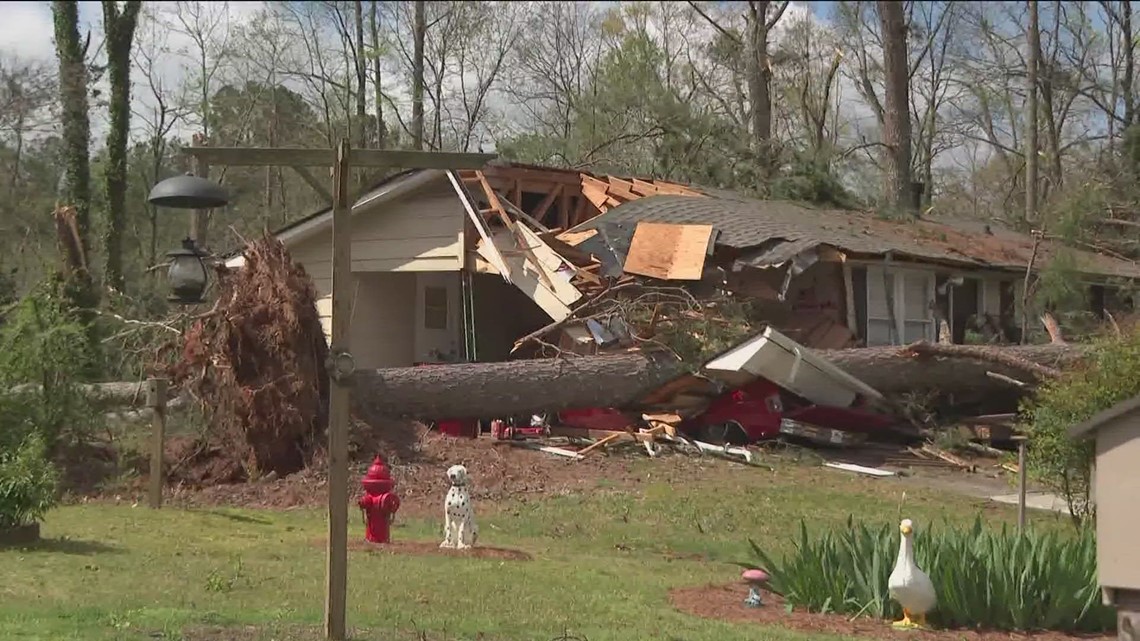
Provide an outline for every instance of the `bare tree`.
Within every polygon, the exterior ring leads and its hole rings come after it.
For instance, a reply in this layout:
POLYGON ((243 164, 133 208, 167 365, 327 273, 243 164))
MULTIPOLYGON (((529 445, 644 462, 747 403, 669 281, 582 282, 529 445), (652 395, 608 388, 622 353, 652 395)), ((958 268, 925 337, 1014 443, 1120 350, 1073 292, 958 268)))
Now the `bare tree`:
POLYGON ((911 133, 909 103, 909 66, 907 56, 907 26, 901 1, 881 0, 877 4, 883 38, 883 64, 886 78, 883 141, 886 146, 885 194, 890 202, 897 210, 915 213, 910 176, 910 159, 911 133))
POLYGON ((427 27, 424 0, 415 0, 413 35, 414 43, 412 70, 412 127, 413 147, 418 150, 422 150, 424 141, 424 105, 425 69, 424 50, 427 27))
POLYGON ((1027 129, 1025 159, 1026 174, 1025 181, 1025 221, 1030 222, 1037 220, 1037 206, 1038 182, 1037 178, 1038 152, 1038 106, 1037 102, 1038 84, 1038 62, 1040 55, 1040 37, 1037 6, 1036 0, 1027 0, 1028 20, 1027 34, 1028 52, 1026 83, 1027 98, 1026 103, 1026 125, 1027 129))
MULTIPOLYGON (((150 157, 150 166, 140 165, 141 182, 145 185, 151 185, 159 180, 163 172, 171 133, 183 122, 190 109, 179 101, 175 92, 176 87, 171 87, 161 67, 161 60, 169 51, 168 41, 170 32, 156 13, 154 5, 144 5, 136 32, 136 43, 133 56, 135 74, 146 88, 145 95, 139 97, 133 112, 134 121, 142 123, 150 157)), ((147 228, 145 233, 137 232, 140 255, 147 266, 155 266, 158 256, 158 207, 147 204, 147 228)))
POLYGON ((750 0, 749 5, 747 30, 748 38, 748 80, 753 141, 761 168, 762 175, 768 175, 775 163, 772 141, 772 110, 771 91, 772 69, 769 54, 769 35, 788 7, 789 1, 772 3, 767 0, 750 0))
POLYGON ((22 179, 24 150, 28 136, 45 130, 53 120, 53 106, 57 103, 57 72, 41 62, 6 56, 0 59, 0 138, 10 146, 12 156, 11 165, 8 169, 8 201, 14 203, 18 201, 17 191, 22 179))
POLYGON ((371 0, 370 11, 370 27, 372 47, 374 99, 376 114, 376 129, 375 136, 377 148, 385 148, 387 144, 387 130, 384 116, 383 78, 382 53, 383 49, 380 33, 377 0, 371 0))
POLYGON ((367 72, 364 48, 364 31, 363 0, 354 0, 355 50, 354 58, 357 81, 355 95, 356 99, 357 133, 358 147, 363 148, 368 148, 368 142, 366 122, 367 118, 366 106, 367 102, 366 92, 367 78, 367 72))
POLYGON ((223 72, 229 43, 230 26, 228 2, 212 2, 180 1, 175 3, 167 24, 169 28, 187 37, 193 45, 175 52, 187 61, 189 104, 194 104, 194 112, 198 118, 202 135, 208 139, 212 134, 210 104, 217 77, 223 72))

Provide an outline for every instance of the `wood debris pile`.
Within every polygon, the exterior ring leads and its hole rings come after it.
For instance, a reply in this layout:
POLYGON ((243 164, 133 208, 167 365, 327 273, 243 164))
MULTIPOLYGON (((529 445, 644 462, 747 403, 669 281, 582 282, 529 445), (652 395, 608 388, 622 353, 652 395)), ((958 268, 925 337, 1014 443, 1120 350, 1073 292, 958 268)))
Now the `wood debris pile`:
POLYGON ((597 429, 581 427, 557 426, 544 427, 540 430, 531 429, 530 434, 510 437, 505 440, 513 446, 533 449, 553 455, 581 461, 587 458, 634 448, 654 459, 667 451, 689 455, 714 455, 740 462, 750 463, 754 462, 754 452, 748 448, 724 444, 716 445, 689 438, 679 428, 683 418, 674 414, 642 414, 641 420, 622 429, 597 429))
POLYGON ((198 318, 175 346, 181 356, 165 374, 198 400, 207 415, 209 430, 190 454, 196 456, 222 457, 229 465, 224 481, 236 481, 271 472, 282 476, 304 468, 323 434, 328 382, 325 367, 327 348, 316 305, 317 293, 306 271, 291 259, 284 245, 270 234, 244 247, 245 268, 231 271, 219 266, 217 302, 212 310, 198 318))

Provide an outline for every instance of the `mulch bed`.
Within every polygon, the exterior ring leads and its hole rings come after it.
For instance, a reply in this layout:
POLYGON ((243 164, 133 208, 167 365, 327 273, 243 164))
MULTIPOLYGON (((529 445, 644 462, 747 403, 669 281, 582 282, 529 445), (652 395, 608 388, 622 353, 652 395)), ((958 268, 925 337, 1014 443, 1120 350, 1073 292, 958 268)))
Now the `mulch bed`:
POLYGON ((761 624, 809 633, 819 633, 893 641, 904 639, 923 641, 996 641, 1025 640, 1040 641, 1103 640, 1114 639, 1115 635, 1074 635, 1057 632, 1023 633, 965 630, 896 630, 887 622, 866 618, 851 619, 845 615, 811 613, 800 611, 788 612, 781 597, 765 591, 762 595, 764 606, 757 608, 745 607, 743 602, 749 592, 743 584, 713 585, 675 589, 670 592, 670 603, 677 609, 690 615, 734 622, 761 624))
MULTIPOLYGON (((439 548, 439 542, 404 540, 398 540, 385 544, 375 544, 359 539, 349 539, 348 550, 363 551, 375 554, 442 556, 465 558, 529 561, 533 558, 529 553, 519 550, 478 545, 464 550, 439 548)), ((322 548, 326 547, 326 538, 313 540, 312 545, 322 548)))

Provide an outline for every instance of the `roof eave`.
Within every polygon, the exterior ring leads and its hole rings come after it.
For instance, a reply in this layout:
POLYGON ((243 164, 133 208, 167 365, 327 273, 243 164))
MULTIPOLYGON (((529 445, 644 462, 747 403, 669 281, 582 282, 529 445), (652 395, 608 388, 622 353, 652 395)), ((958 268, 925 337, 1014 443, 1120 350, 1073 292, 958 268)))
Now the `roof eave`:
MULTIPOLYGON (((353 215, 357 215, 365 208, 393 200, 446 176, 446 170, 432 169, 424 169, 400 175, 393 180, 385 181, 358 199, 351 209, 353 215)), ((274 232, 275 237, 287 246, 304 241, 324 231, 332 222, 332 212, 330 207, 314 215, 274 232)), ((244 263, 244 257, 240 249, 226 257, 225 266, 231 268, 240 268, 244 263)))

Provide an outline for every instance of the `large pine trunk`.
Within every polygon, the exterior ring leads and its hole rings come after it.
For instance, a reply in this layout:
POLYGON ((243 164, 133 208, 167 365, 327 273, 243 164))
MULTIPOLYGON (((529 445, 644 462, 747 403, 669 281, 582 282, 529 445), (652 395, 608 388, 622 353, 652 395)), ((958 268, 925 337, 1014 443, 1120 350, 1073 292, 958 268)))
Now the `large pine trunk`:
POLYGON ((945 395, 973 395, 1009 390, 1012 385, 987 375, 991 372, 1027 383, 1033 383, 1036 379, 1033 372, 1026 368, 999 361, 1020 360, 1035 365, 1058 369, 1070 367, 1082 357, 1082 346, 1067 344, 1020 346, 937 346, 959 354, 954 356, 917 355, 901 347, 881 347, 820 351, 816 353, 885 395, 896 395, 901 393, 938 391, 945 395), (970 358, 972 354, 983 358, 970 358))
POLYGON ((472 417, 493 418, 579 408, 624 406, 682 373, 684 364, 670 357, 649 358, 640 354, 576 358, 521 360, 496 363, 459 364, 357 371, 352 395, 354 414, 366 420, 376 417, 409 417, 432 419, 472 417))
MULTIPOLYGON (((589 407, 627 407, 686 370, 681 363, 664 357, 650 358, 643 355, 617 355, 580 358, 523 360, 498 363, 464 364, 357 371, 353 399, 355 414, 365 420, 385 416, 401 416, 428 419, 471 417, 488 418, 589 407)), ((917 355, 906 347, 886 347, 817 351, 819 355, 888 396, 909 392, 937 391, 941 396, 972 400, 994 394, 1006 399, 1020 391, 1012 384, 986 375, 989 371, 1031 384, 1036 378, 1032 370, 1010 364, 1021 360, 1048 368, 1068 367, 1082 356, 1081 347, 1072 345, 995 347, 936 346, 957 353, 953 356, 917 355)))

